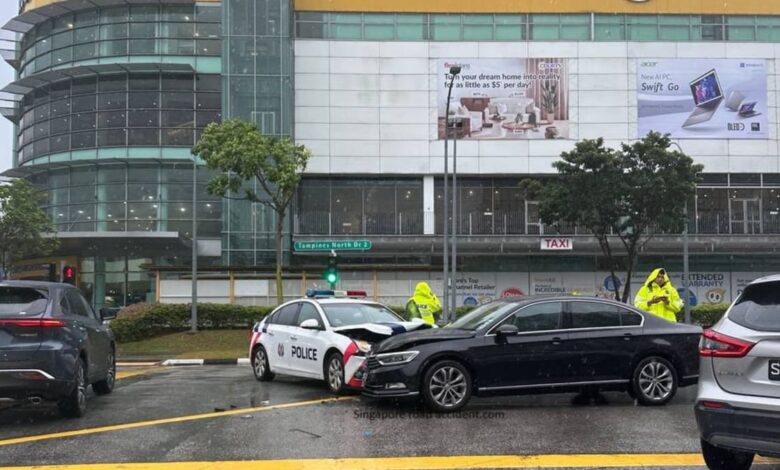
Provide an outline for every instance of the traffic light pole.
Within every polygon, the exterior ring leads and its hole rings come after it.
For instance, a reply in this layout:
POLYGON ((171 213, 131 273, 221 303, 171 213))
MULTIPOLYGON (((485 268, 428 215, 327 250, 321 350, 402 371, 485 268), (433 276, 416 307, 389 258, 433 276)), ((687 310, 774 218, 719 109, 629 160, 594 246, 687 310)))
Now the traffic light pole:
POLYGON ((197 332, 197 323, 198 313, 197 304, 198 300, 197 285, 198 265, 197 234, 197 220, 196 216, 197 212, 196 203, 197 205, 197 157, 193 155, 193 168, 192 172, 193 176, 192 201, 192 283, 191 315, 191 332, 197 332))

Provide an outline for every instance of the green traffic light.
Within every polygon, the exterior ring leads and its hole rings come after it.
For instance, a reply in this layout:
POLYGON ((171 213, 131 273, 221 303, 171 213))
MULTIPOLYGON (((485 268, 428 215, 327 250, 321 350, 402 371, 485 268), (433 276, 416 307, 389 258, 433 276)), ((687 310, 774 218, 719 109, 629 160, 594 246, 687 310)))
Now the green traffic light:
POLYGON ((338 277, 337 273, 333 272, 327 272, 325 276, 326 281, 330 284, 334 284, 338 281, 338 277))

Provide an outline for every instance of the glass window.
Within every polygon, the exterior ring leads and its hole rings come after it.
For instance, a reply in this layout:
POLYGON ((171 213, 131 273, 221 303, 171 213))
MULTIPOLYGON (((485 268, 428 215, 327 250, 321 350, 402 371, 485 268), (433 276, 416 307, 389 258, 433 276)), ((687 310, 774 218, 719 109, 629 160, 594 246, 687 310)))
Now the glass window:
POLYGON ((395 33, 394 29, 395 29, 392 19, 390 23, 384 24, 366 24, 364 27, 364 39, 369 40, 390 40, 394 39, 395 33))
POLYGON ((137 22, 148 21, 153 22, 158 20, 159 6, 131 6, 130 11, 129 22, 137 22))
MULTIPOLYGON (((160 96, 159 92, 137 92, 133 93, 129 93, 129 101, 132 105, 132 108, 159 108, 160 96)), ((132 88, 133 83, 131 83, 132 88)))
POLYGON ((659 18, 659 39, 669 41, 685 41, 690 40, 690 29, 689 25, 690 21, 690 17, 686 15, 661 15, 659 18))
POLYGON ((625 40, 625 34, 624 15, 595 15, 594 24, 594 39, 598 41, 625 40))
POLYGON ((620 313, 621 323, 622 326, 638 326, 642 324, 643 319, 641 315, 635 312, 630 311, 625 309, 620 309, 620 313))
POLYGON ((101 130, 97 132, 98 145, 99 147, 122 146, 126 145, 127 129, 112 129, 110 130, 101 130))
POLYGON ((127 89, 127 74, 116 74, 118 75, 101 76, 99 84, 99 89, 101 92, 112 91, 123 91, 127 89))
POLYGON ((307 302, 302 302, 298 317, 298 325, 300 325, 305 321, 310 319, 314 319, 322 326, 322 321, 320 315, 315 306, 307 302))
POLYGON ((193 92, 186 93, 178 92, 162 92, 162 108, 167 109, 193 109, 193 92))
POLYGON ((78 112, 91 111, 95 111, 97 107, 96 95, 86 95, 84 96, 77 96, 72 98, 71 105, 71 111, 75 113, 78 112))
POLYGON ((214 109, 216 110, 221 109, 221 93, 211 93, 197 92, 196 97, 197 102, 196 105, 197 109, 214 109))
POLYGON ((110 23, 126 23, 128 20, 128 14, 129 12, 127 7, 117 7, 113 8, 109 8, 102 10, 101 15, 101 21, 103 24, 110 23))
POLYGON ((497 300, 480 306, 449 324, 443 328, 463 329, 474 331, 487 327, 510 312, 518 308, 517 302, 510 302, 503 300, 497 300))
POLYGON ((411 14, 397 14, 396 19, 397 24, 396 29, 397 39, 410 41, 413 40, 421 40, 428 39, 427 24, 427 15, 411 14))
POLYGON ((298 302, 282 307, 279 312, 275 316, 275 324, 287 326, 295 326, 296 324, 297 315, 300 304, 298 302))
POLYGON ((125 180, 125 166, 120 166, 115 165, 111 166, 99 166, 99 183, 120 183, 124 184, 125 180))
POLYGON ((88 43, 73 47, 73 61, 81 60, 85 60, 91 58, 96 57, 97 53, 96 54, 97 43, 88 43))
POLYGON ((196 127, 204 127, 213 122, 221 122, 221 112, 217 111, 198 111, 196 114, 196 127))
POLYGON ((130 201, 153 201, 159 199, 158 192, 158 185, 156 182, 156 171, 150 171, 151 175, 153 175, 155 181, 146 183, 132 183, 128 184, 127 193, 127 199, 130 201))
POLYGON ((619 327, 621 324, 620 315, 621 317, 621 309, 605 303, 593 302, 570 302, 569 306, 571 314, 571 328, 575 329, 588 328, 619 327))
POLYGON ((461 16, 457 15, 433 14, 435 15, 431 15, 432 33, 432 39, 438 41, 452 41, 461 39, 461 16))
POLYGON ((628 39, 631 40, 643 41, 652 40, 658 40, 658 17, 653 15, 627 15, 628 31, 628 39))
POLYGON ((751 16, 728 16, 726 19, 726 28, 727 40, 736 41, 754 41, 756 35, 755 18, 751 16))
POLYGON ((128 127, 159 127, 159 111, 153 110, 130 110, 128 117, 128 127))
POLYGON ((192 90, 194 86, 194 78, 192 74, 187 74, 185 75, 167 75, 163 76, 162 81, 162 90, 166 91, 169 90, 192 90))
POLYGON ((164 129, 162 135, 162 145, 181 146, 192 146, 194 143, 194 131, 190 129, 175 128, 177 129, 164 129))
POLYGON ((66 133, 70 131, 70 117, 58 117, 60 118, 55 118, 51 120, 50 129, 51 127, 51 133, 55 135, 57 134, 66 133))
POLYGON ((159 146, 159 129, 128 129, 128 145, 133 146, 159 146))
POLYGON ((126 127, 126 115, 125 111, 111 111, 107 112, 100 112, 98 115, 98 128, 107 128, 126 127))
POLYGON ((495 15, 495 39, 500 41, 523 40, 526 38, 526 19, 525 15, 495 15))
POLYGON ((159 90, 160 84, 160 76, 157 74, 134 74, 130 76, 130 89, 135 91, 146 90, 151 90, 155 91, 159 90))
POLYGON ((96 78, 93 76, 91 77, 79 78, 72 80, 72 95, 87 94, 92 94, 96 92, 97 84, 96 78))
POLYGON ((504 324, 511 324, 517 327, 520 332, 533 332, 557 330, 561 327, 562 302, 546 302, 528 306, 522 309, 510 317, 504 324))
POLYGON ((729 312, 728 318, 738 324, 751 329, 761 331, 780 331, 780 290, 780 282, 767 282, 747 286, 729 312))
POLYGON ((66 289, 66 296, 68 300, 72 314, 84 317, 92 317, 91 310, 89 306, 76 289, 66 289))
POLYGON ((95 139, 96 133, 93 131, 89 132, 72 133, 71 140, 72 148, 76 149, 83 148, 91 148, 95 147, 95 139))
POLYGON ((99 109, 122 109, 127 107, 127 93, 105 93, 99 95, 98 102, 99 109))
POLYGON ((143 55, 156 54, 156 40, 152 39, 134 39, 129 42, 129 53, 132 55, 143 55))
POLYGON ((94 129, 96 126, 96 113, 80 113, 72 115, 72 130, 76 131, 81 130, 94 129))
POLYGON ((186 110, 188 111, 162 111, 162 127, 192 127, 194 123, 193 115, 193 111, 186 110))
POLYGON ((390 322, 396 322, 401 319, 397 315, 380 304, 360 303, 330 303, 321 305, 329 324, 334 327, 353 325, 357 325, 365 323, 390 322))

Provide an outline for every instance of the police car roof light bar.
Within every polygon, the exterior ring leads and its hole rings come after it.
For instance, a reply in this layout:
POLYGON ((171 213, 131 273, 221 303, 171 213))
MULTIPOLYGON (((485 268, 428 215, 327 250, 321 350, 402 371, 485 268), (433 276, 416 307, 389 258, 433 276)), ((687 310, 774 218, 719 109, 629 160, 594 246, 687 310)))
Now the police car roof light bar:
POLYGON ((310 298, 333 297, 335 294, 335 292, 331 290, 319 290, 311 289, 306 291, 306 297, 310 298))
POLYGON ((367 293, 366 291, 356 290, 349 290, 347 291, 346 292, 347 296, 351 298, 365 298, 367 297, 367 293))

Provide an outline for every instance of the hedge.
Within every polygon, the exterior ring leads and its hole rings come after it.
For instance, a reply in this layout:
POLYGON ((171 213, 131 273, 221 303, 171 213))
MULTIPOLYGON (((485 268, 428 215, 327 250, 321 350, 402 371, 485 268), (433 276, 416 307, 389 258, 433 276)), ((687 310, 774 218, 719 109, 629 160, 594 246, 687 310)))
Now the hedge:
MULTIPOLYGON (((730 306, 729 304, 702 304, 691 308, 691 319, 692 323, 708 328, 712 326, 720 320, 730 306)), ((684 310, 681 310, 677 315, 678 322, 684 321, 684 310)))
MULTIPOLYGON (((120 310, 117 318, 110 323, 117 341, 121 343, 140 340, 172 332, 186 330, 191 327, 191 304, 135 304, 120 310)), ((272 311, 271 307, 230 305, 205 303, 198 305, 198 329, 245 329, 250 328, 272 311)))

